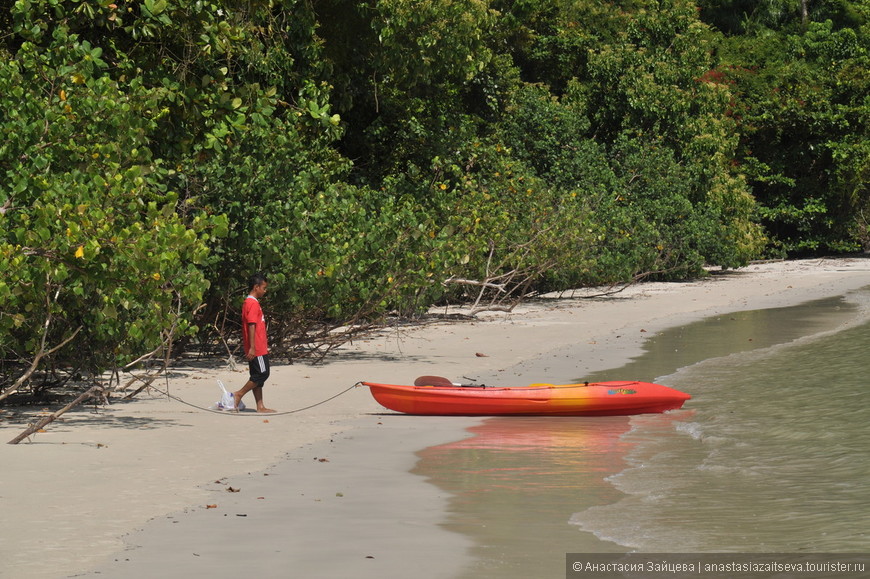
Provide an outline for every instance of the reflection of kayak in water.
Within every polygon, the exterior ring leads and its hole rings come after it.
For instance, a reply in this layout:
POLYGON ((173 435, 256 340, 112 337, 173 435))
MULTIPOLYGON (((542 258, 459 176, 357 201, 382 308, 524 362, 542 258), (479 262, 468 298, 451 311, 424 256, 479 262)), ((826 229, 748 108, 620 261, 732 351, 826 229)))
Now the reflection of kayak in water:
POLYGON ((502 415, 553 416, 599 416, 656 413, 679 408, 691 397, 687 394, 659 384, 634 381, 619 381, 557 385, 539 383, 521 387, 494 387, 479 385, 456 385, 441 377, 421 377, 416 380, 414 385, 398 385, 364 382, 378 403, 391 410, 408 414, 423 415, 489 416, 502 415))
MULTIPOLYGON (((419 451, 417 455, 420 459, 413 472, 425 476, 441 488, 460 495, 471 493, 482 501, 482 493, 496 494, 496 489, 521 492, 528 502, 528 490, 564 490, 572 497, 560 515, 562 521, 578 503, 577 490, 582 486, 585 499, 590 493, 609 498, 618 494, 611 485, 603 482, 604 478, 626 469, 625 456, 635 443, 623 438, 632 426, 628 416, 592 417, 514 416, 489 418, 466 429, 472 436, 419 451)), ((463 501, 463 508, 469 508, 470 502, 463 501)), ((539 496, 535 500, 546 501, 545 497, 539 496)))

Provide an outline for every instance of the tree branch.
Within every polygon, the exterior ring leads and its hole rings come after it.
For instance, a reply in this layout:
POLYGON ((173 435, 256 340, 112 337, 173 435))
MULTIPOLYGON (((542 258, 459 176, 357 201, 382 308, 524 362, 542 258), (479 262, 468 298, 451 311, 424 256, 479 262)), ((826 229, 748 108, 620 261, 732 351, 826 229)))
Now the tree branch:
POLYGON ((83 327, 79 326, 71 335, 49 350, 45 350, 45 344, 52 316, 48 312, 44 325, 44 329, 39 351, 36 352, 28 369, 17 379, 15 383, 0 394, 0 401, 4 400, 14 393, 28 380, 38 367, 42 358, 57 351, 73 340, 83 327))
POLYGON ((102 387, 98 386, 93 386, 63 408, 42 419, 35 424, 30 425, 26 430, 8 442, 8 444, 17 444, 25 438, 42 429, 68 411, 90 398, 97 397, 104 398, 104 391, 102 387))

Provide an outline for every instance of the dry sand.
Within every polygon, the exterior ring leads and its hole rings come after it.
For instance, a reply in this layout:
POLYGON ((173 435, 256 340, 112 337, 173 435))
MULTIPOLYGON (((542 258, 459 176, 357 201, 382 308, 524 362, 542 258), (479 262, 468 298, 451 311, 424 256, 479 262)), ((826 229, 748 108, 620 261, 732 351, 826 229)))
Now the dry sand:
MULTIPOLYGON (((467 562, 468 540, 440 528, 446 496, 418 476, 407 474, 416 461, 415 450, 464 437, 464 429, 480 421, 470 418, 408 417, 386 412, 359 386, 326 403, 296 413, 273 415, 209 413, 153 393, 105 407, 80 408, 20 445, 0 444, 0 578, 51 578, 77 575, 143 577, 209 573, 211 577, 233 577, 246 573, 268 576, 343 577, 455 577, 467 562), (272 514, 291 510, 292 520, 272 514)), ((585 299, 593 290, 578 292, 574 298, 534 300, 509 314, 482 315, 480 321, 388 330, 344 347, 323 365, 275 365, 265 391, 266 404, 282 412, 307 407, 339 393, 361 380, 404 383, 419 375, 467 376, 511 386, 515 365, 572 343, 581 357, 564 362, 566 375, 578 376, 620 366, 641 353, 644 340, 660 330, 713 315, 742 310, 787 306, 870 286, 870 259, 856 257, 758 264, 693 282, 640 284, 608 297, 585 299)), ((234 389, 246 380, 244 372, 219 367, 177 367, 160 387, 196 406, 207 407, 219 399, 218 379, 234 389)), ((4 443, 18 434, 36 413, 8 407, 0 413, 0 438, 4 443)))

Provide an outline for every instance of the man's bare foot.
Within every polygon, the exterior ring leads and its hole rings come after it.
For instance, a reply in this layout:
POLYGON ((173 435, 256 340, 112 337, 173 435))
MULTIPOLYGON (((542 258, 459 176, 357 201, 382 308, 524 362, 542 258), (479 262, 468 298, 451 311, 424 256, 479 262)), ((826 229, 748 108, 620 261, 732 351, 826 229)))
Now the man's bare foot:
POLYGON ((239 392, 234 392, 233 395, 233 409, 231 410, 239 411, 239 407, 241 403, 241 396, 237 393, 239 392))
POLYGON ((260 413, 273 413, 277 412, 273 409, 267 408, 263 406, 264 407, 258 407, 257 412, 260 413))

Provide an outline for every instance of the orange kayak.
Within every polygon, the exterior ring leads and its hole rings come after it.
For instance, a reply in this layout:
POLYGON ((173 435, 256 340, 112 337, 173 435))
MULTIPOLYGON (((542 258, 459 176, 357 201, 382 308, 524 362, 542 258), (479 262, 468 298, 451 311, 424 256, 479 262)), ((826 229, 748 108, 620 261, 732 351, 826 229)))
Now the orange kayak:
POLYGON ((679 408, 692 396, 659 384, 634 381, 612 381, 606 382, 559 385, 547 384, 533 384, 522 387, 502 387, 454 385, 397 385, 366 382, 360 383, 368 387, 377 402, 388 409, 406 414, 421 415, 490 416, 498 415, 557 416, 599 416, 656 413, 679 408))

